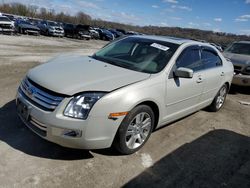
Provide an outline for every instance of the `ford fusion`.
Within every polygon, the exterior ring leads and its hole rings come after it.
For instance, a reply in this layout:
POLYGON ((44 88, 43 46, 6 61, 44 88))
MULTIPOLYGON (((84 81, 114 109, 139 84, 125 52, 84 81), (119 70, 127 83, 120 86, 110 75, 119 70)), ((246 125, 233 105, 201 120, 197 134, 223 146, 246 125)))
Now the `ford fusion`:
POLYGON ((110 43, 90 57, 78 56, 66 56, 56 58, 47 63, 37 66, 29 71, 19 86, 16 99, 17 111, 21 119, 30 129, 43 138, 50 141, 66 147, 85 149, 96 149, 113 147, 123 154, 131 154, 140 149, 148 140, 153 130, 201 109, 207 107, 212 111, 219 111, 223 105, 233 77, 233 65, 223 57, 219 51, 211 45, 190 40, 167 37, 153 36, 130 36, 110 43))

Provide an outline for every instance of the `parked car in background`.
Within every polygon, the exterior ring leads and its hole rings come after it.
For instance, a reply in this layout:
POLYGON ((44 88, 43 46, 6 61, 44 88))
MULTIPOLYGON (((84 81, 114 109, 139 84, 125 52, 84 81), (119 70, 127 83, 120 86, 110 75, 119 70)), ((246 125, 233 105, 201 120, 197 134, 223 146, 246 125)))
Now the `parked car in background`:
POLYGON ((126 35, 140 35, 140 33, 133 31, 128 31, 127 30, 126 35))
POLYGON ((68 23, 64 23, 63 26, 63 28, 65 32, 65 37, 73 37, 74 39, 75 35, 75 25, 73 24, 68 23))
POLYGON ((130 154, 139 150, 148 140, 152 131, 176 120, 184 117, 208 106, 211 111, 217 111, 222 108, 233 77, 233 66, 231 62, 227 61, 217 49, 210 45, 190 40, 155 36, 129 36, 111 43, 100 50, 92 56, 68 56, 60 57, 32 69, 23 80, 18 90, 16 99, 17 111, 22 121, 32 130, 42 138, 66 147, 86 149, 94 149, 107 148, 113 146, 120 152, 124 154, 130 154))
POLYGON ((54 36, 63 37, 64 35, 64 30, 57 22, 44 20, 42 21, 38 24, 38 26, 41 30, 41 33, 46 35, 49 36, 54 36))
POLYGON ((39 28, 36 26, 31 24, 28 20, 18 19, 17 21, 16 19, 15 25, 17 32, 21 34, 27 34, 40 35, 40 28, 39 28))
POLYGON ((114 29, 117 31, 123 33, 123 35, 126 35, 126 31, 123 29, 114 29))
POLYGON ((94 29, 90 27, 89 31, 90 33, 91 38, 94 39, 100 39, 100 37, 99 32, 94 29))
POLYGON ((4 16, 0 16, 0 33, 13 34, 15 30, 14 24, 8 17, 4 16))
POLYGON ((7 17, 14 23, 16 19, 13 15, 7 14, 2 14, 2 16, 6 16, 7 17))
POLYGON ((111 32, 106 29, 98 29, 96 30, 100 33, 99 34, 101 40, 105 40, 109 41, 114 40, 115 37, 114 36, 111 32))
POLYGON ((38 26, 42 20, 38 19, 30 18, 27 20, 33 25, 38 26))
POLYGON ((236 85, 243 86, 250 86, 250 41, 238 41, 240 42, 235 42, 230 45, 229 46, 229 47, 225 49, 224 54, 225 57, 231 60, 234 66, 234 72, 235 74, 232 83, 236 85))
POLYGON ((223 49, 221 45, 213 43, 209 43, 212 45, 217 48, 220 52, 223 52, 223 49))
POLYGON ((76 38, 80 39, 84 39, 87 40, 91 39, 91 36, 89 31, 90 27, 89 25, 85 25, 79 24, 75 26, 74 31, 76 38))
POLYGON ((114 29, 109 29, 109 31, 113 34, 115 38, 118 38, 124 35, 124 34, 114 29))

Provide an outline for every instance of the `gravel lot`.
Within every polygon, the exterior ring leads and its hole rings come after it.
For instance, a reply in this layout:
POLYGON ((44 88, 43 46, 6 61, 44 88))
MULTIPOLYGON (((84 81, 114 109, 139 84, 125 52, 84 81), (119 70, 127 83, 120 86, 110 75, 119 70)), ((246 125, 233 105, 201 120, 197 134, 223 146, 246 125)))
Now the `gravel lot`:
POLYGON ((0 187, 110 187, 227 187, 250 187, 250 105, 244 105, 239 102, 242 101, 250 103, 250 89, 233 87, 229 94, 223 109, 217 113, 212 113, 202 110, 154 132, 146 145, 138 152, 129 156, 120 156, 112 149, 88 151, 67 149, 46 141, 40 138, 23 125, 16 115, 14 98, 19 83, 29 69, 60 54, 73 53, 89 55, 107 43, 93 40, 85 41, 38 36, 10 36, 0 35, 0 137, 0 187))

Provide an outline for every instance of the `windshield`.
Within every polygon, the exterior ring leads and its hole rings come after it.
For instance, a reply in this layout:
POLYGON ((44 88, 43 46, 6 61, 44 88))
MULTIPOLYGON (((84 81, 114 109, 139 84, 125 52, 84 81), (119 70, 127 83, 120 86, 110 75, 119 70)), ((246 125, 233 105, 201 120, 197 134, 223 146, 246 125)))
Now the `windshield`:
POLYGON ((234 43, 226 49, 225 52, 240 54, 245 55, 250 55, 250 43, 234 43))
POLYGON ((6 17, 0 17, 0 21, 6 21, 10 22, 10 20, 6 17))
POLYGON ((20 19, 19 24, 24 24, 33 25, 27 21, 21 20, 20 19))
POLYGON ((54 22, 48 22, 48 25, 51 26, 58 26, 58 24, 54 22))
POLYGON ((141 72, 148 73, 158 73, 166 66, 168 62, 175 52, 179 45, 171 43, 155 40, 141 38, 133 37, 129 37, 124 39, 111 43, 93 55, 93 58, 102 61, 118 66, 129 69, 141 72))

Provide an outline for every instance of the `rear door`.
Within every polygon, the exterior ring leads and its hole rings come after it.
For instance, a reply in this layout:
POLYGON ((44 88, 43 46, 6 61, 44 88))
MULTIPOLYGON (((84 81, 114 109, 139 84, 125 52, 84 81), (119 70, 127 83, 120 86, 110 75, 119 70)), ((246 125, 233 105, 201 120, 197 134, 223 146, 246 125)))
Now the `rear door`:
POLYGON ((166 82, 166 89, 165 102, 166 108, 164 120, 166 122, 172 121, 179 118, 191 113, 197 110, 197 106, 199 105, 201 96, 203 92, 204 86, 204 69, 203 65, 201 61, 200 52, 200 46, 190 46, 185 49, 180 55, 177 59, 175 65, 174 65, 170 74, 166 82), (173 72, 179 67, 183 67, 191 69, 194 71, 193 78, 183 78, 175 77, 173 72))
POLYGON ((219 56, 217 52, 213 48, 207 47, 202 47, 201 56, 202 61, 204 65, 205 72, 204 77, 204 83, 205 85, 203 93, 201 100, 204 103, 211 102, 219 90, 222 85, 223 85, 224 81, 225 74, 223 70, 223 65, 222 61, 219 56))

